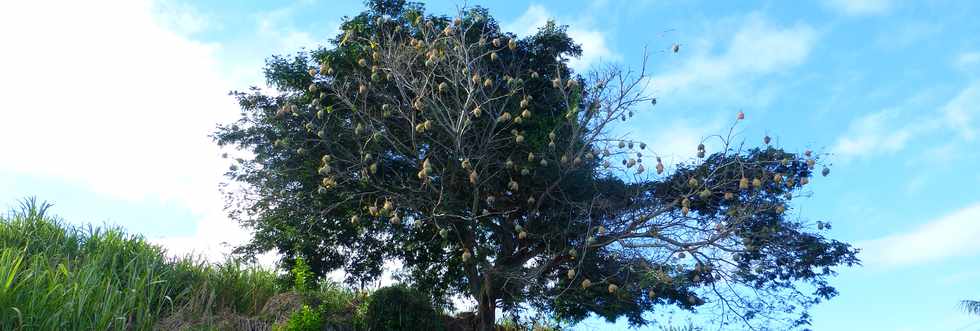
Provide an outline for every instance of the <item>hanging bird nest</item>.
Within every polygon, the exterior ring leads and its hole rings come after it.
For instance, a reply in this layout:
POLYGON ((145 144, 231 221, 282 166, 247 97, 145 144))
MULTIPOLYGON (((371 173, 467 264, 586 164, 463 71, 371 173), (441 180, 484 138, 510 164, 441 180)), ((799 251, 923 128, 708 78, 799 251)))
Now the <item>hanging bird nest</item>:
POLYGON ((699 197, 702 199, 707 199, 711 197, 712 193, 709 189, 705 188, 699 192, 699 197))

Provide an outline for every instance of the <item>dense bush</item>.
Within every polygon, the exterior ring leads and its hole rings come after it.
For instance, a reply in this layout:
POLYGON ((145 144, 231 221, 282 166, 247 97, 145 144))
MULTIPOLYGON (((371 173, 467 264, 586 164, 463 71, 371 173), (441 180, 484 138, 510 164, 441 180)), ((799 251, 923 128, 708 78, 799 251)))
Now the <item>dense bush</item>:
POLYGON ((285 325, 285 326, 274 328, 277 331, 318 331, 322 329, 324 323, 322 310, 319 308, 314 309, 307 305, 304 305, 301 310, 294 312, 290 317, 285 325))
POLYGON ((328 281, 322 283, 318 289, 312 293, 313 297, 311 301, 318 302, 324 314, 325 324, 336 327, 349 327, 358 330, 365 329, 365 317, 370 297, 367 292, 357 292, 353 291, 333 282, 328 281))
POLYGON ((417 291, 401 285, 397 285, 379 289, 372 294, 366 317, 366 325, 369 330, 421 330, 434 331, 443 330, 444 326, 439 314, 433 307, 429 298, 417 291))

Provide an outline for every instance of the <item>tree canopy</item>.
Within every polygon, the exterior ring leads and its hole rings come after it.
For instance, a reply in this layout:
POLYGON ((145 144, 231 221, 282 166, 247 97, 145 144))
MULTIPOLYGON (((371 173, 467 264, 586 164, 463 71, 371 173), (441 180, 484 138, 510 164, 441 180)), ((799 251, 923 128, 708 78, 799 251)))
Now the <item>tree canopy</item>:
POLYGON ((387 261, 400 261, 404 280, 440 300, 458 294, 476 299, 483 329, 493 324, 495 307, 516 315, 530 308, 575 323, 593 314, 612 320, 625 316, 633 326, 650 322, 644 315, 661 305, 715 311, 721 323, 804 325, 810 320, 806 308, 838 293, 827 281, 836 266, 858 264, 854 247, 820 235, 830 224, 795 221, 789 214, 792 198, 805 194, 821 158, 812 152, 792 153, 768 144, 748 149, 730 134, 716 136, 720 149, 708 152, 704 143, 693 147, 699 158, 675 165, 664 165, 652 144, 612 135, 613 127, 656 103, 646 90, 649 79, 645 63, 636 71, 609 64, 587 73, 574 73, 566 63, 582 51, 561 26, 551 22, 524 39, 503 31, 484 7, 464 8, 454 17, 425 14, 423 5, 395 0, 370 0, 364 13, 347 19, 329 47, 268 59, 265 74, 272 91, 257 89, 233 93, 243 110, 239 121, 219 126, 214 140, 247 152, 226 174, 235 185, 226 191, 232 216, 255 231, 254 238, 237 252, 248 254, 278 251, 285 265, 302 256, 319 275, 343 269, 354 284, 379 278, 387 261))

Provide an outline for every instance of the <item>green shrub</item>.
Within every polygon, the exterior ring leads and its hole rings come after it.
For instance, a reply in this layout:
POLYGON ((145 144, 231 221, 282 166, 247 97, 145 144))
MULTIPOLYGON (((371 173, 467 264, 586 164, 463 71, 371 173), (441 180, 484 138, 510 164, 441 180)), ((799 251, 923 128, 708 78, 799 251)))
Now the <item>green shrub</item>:
POLYGON ((294 265, 291 270, 291 273, 294 279, 294 290, 301 293, 309 291, 310 283, 315 281, 314 276, 309 265, 305 261, 302 257, 297 257, 294 265))
POLYGON ((544 318, 545 317, 540 315, 521 322, 511 317, 500 319, 497 325, 497 331, 558 331, 562 330, 558 326, 544 318))
POLYGON ((318 302, 324 314, 325 322, 332 325, 340 325, 351 324, 354 317, 356 317, 356 309, 363 304, 359 299, 363 296, 336 283, 329 281, 325 281, 320 285, 319 289, 311 294, 312 302, 318 302))
POLYGON ((417 291, 401 285, 397 285, 378 289, 371 297, 365 319, 365 324, 369 330, 421 330, 434 331, 443 330, 444 326, 440 316, 433 307, 428 297, 417 291))
POLYGON ((323 328, 324 322, 322 317, 323 313, 321 309, 312 309, 309 305, 304 305, 301 310, 294 312, 287 321, 287 323, 283 326, 275 327, 276 331, 318 331, 323 328))

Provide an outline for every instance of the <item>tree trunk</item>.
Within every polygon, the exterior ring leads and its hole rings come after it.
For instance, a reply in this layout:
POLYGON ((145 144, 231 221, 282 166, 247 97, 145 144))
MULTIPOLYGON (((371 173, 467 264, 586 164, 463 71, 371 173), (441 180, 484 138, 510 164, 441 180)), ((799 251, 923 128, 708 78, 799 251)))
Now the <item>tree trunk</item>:
POLYGON ((491 279, 490 272, 485 273, 485 274, 478 298, 479 305, 477 313, 477 331, 495 331, 495 318, 496 302, 491 279))

